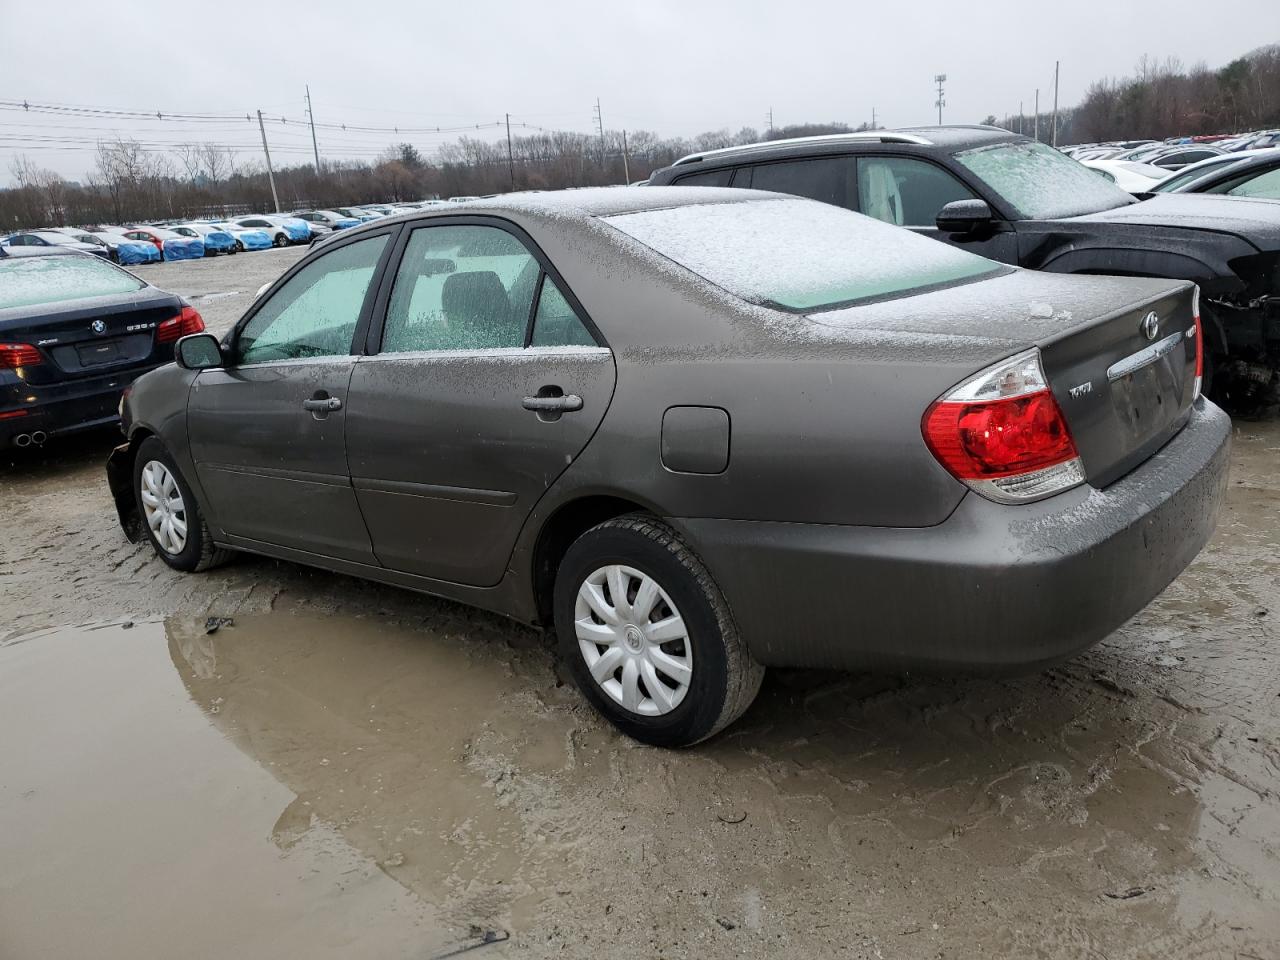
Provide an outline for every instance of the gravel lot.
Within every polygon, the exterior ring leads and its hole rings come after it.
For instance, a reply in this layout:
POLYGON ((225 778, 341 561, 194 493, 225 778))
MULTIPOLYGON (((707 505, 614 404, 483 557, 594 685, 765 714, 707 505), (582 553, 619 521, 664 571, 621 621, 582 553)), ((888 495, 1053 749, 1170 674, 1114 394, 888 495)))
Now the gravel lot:
MULTIPOLYGON (((495 938, 475 956, 1268 958, 1280 956, 1280 664, 1275 651, 1280 604, 1280 422, 1237 424, 1228 502, 1212 545, 1152 606, 1090 653, 1041 675, 1018 678, 899 677, 772 671, 754 708, 725 735, 690 751, 664 753, 623 739, 585 707, 543 635, 460 606, 290 564, 251 558, 203 575, 178 575, 119 532, 101 468, 114 436, 89 435, 8 461, 0 475, 0 731, 0 956, 169 956, 180 938, 184 956, 433 956, 495 938), (235 620, 208 635, 208 616, 235 620)), ((231 325, 257 289, 304 253, 286 250, 139 269, 148 280, 191 298, 216 333, 231 325)))

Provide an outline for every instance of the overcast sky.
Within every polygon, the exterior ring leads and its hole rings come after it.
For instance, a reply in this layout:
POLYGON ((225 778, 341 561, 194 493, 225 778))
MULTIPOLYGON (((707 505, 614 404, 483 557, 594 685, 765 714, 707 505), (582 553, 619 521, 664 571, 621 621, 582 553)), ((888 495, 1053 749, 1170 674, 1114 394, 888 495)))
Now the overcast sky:
MULTIPOLYGON (((0 58, 5 77, 0 99, 132 110, 242 115, 260 108, 278 120, 267 130, 280 164, 309 158, 310 136, 278 119, 305 117, 304 83, 310 84, 317 120, 371 126, 450 127, 500 121, 508 111, 516 122, 583 131, 594 129, 593 109, 598 96, 607 128, 649 129, 663 135, 690 135, 719 128, 764 127, 771 107, 775 125, 839 120, 855 125, 872 116, 888 126, 936 121, 934 74, 947 73, 945 121, 970 122, 1031 106, 1037 86, 1045 112, 1051 104, 1054 59, 1062 60, 1061 103, 1071 106, 1098 77, 1129 75, 1142 53, 1217 67, 1259 45, 1280 39, 1279 0, 1172 0, 1078 4, 1032 0, 860 2, 652 0, 627 4, 565 0, 435 3, 310 0, 188 5, 0 0, 0 58)), ((0 183, 8 183, 15 152, 78 180, 93 164, 92 139, 119 133, 155 144, 208 140, 235 144, 242 160, 261 159, 257 122, 184 123, 24 112, 0 104, 0 183)), ((396 136, 320 131, 321 156, 370 157, 396 136)), ((429 153, 454 134, 401 136, 429 153)))

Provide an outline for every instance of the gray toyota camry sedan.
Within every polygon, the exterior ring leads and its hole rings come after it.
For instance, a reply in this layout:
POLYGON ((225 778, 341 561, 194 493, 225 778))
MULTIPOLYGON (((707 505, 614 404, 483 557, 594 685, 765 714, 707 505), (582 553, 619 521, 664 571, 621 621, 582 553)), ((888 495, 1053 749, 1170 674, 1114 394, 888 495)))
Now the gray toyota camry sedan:
POLYGON ((514 195, 460 208, 379 219, 321 244, 266 291, 222 341, 202 333, 179 340, 176 363, 140 377, 122 404, 127 441, 110 456, 108 477, 125 530, 178 570, 199 571, 247 550, 448 597, 553 629, 582 693, 625 733, 656 745, 691 745, 728 725, 751 704, 766 666, 888 669, 1034 667, 1068 656, 1104 637, 1147 604, 1191 561, 1213 531, 1227 472, 1229 419, 1200 395, 1201 340, 1196 287, 1183 281, 1042 274, 1011 268, 832 206, 760 192, 671 187, 514 195))

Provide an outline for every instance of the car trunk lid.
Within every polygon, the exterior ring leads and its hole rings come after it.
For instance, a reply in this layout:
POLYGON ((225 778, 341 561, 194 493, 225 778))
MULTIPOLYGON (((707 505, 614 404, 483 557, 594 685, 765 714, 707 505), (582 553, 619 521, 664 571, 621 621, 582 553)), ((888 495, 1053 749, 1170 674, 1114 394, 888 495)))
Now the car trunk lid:
POLYGON ((1197 352, 1193 285, 1183 284, 1164 293, 1142 299, 1039 343, 1046 376, 1070 429, 1090 483, 1099 488, 1108 485, 1151 456, 1184 425, 1194 398, 1197 352))
POLYGON ((167 345, 157 345, 155 328, 162 322, 178 315, 182 302, 174 295, 158 293, 127 298, 108 297, 77 303, 66 302, 24 308, 22 318, 0 323, 0 341, 31 344, 41 352, 44 362, 26 369, 26 380, 34 384, 93 376, 143 365, 154 365, 168 358, 159 355, 167 345))

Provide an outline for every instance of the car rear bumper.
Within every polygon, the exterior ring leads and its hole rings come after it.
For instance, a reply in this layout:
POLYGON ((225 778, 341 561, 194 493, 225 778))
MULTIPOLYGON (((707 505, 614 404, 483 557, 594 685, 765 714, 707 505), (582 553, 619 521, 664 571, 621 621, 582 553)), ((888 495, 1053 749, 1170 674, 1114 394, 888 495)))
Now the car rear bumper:
POLYGON ((0 449, 14 446, 19 437, 40 433, 48 437, 117 423, 119 402, 123 390, 138 377, 161 364, 154 364, 98 377, 36 386, 21 382, 0 385, 0 449), (23 415, 14 417, 3 416, 18 410, 24 411, 23 415))
POLYGON ((1099 641, 1147 605, 1190 563, 1212 535, 1227 482, 1231 421, 1220 409, 1202 398, 1185 426, 1165 447, 1133 471, 1102 491, 1085 486, 1034 504, 1003 506, 969 493, 945 523, 921 529, 852 527, 698 519, 674 520, 706 562, 721 589, 754 656, 766 665, 835 668, 1032 668, 1061 660, 1099 641))

